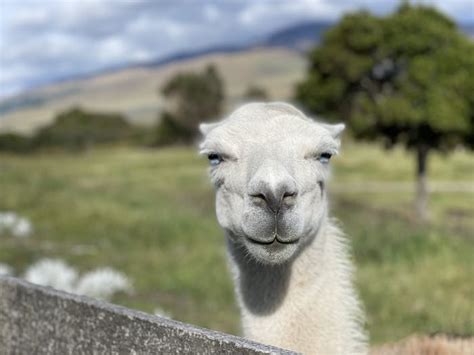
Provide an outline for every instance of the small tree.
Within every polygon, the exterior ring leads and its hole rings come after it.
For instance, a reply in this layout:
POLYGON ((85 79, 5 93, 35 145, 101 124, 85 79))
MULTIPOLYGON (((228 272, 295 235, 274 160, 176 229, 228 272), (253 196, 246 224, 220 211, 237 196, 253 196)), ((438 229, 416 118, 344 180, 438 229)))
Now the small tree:
MULTIPOLYGON (((158 128, 158 139, 163 138, 163 130, 170 134, 176 134, 176 140, 187 142, 191 141, 198 133, 198 127, 200 122, 217 118, 221 114, 224 100, 224 87, 223 82, 217 70, 213 65, 209 65, 200 73, 186 72, 178 74, 170 79, 160 91, 167 100, 167 106, 166 110, 162 115, 162 119, 158 128)), ((164 138, 167 143, 169 138, 164 138)))
POLYGON ((474 44, 458 30, 452 21, 434 9, 423 6, 414 6, 404 3, 393 15, 383 18, 375 17, 365 11, 345 16, 338 25, 327 32, 320 46, 310 53, 310 68, 306 79, 297 88, 297 98, 310 111, 335 119, 347 121, 356 138, 382 141, 388 148, 399 142, 415 154, 417 165, 417 193, 416 204, 418 216, 422 219, 427 219, 427 195, 426 176, 428 156, 432 150, 447 151, 460 143, 472 148, 474 143, 474 44))
POLYGON ((250 85, 247 89, 243 96, 245 100, 251 100, 266 101, 270 98, 264 88, 254 85, 250 85))

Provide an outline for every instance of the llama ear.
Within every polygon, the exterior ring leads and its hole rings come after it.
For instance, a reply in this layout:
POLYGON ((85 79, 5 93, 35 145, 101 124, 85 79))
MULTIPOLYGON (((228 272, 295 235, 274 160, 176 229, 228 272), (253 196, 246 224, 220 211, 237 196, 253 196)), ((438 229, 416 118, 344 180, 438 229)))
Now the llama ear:
POLYGON ((209 133, 214 129, 220 125, 220 122, 215 122, 217 123, 203 123, 199 125, 199 129, 202 135, 205 136, 209 133))
POLYGON ((323 127, 330 132, 331 136, 335 139, 338 139, 342 133, 345 128, 345 124, 341 123, 337 124, 322 124, 323 127))

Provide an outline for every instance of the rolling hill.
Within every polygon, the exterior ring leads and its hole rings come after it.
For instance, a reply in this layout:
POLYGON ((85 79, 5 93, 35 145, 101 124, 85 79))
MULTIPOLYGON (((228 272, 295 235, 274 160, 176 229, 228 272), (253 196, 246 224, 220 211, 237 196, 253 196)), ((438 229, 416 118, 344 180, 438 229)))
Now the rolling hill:
POLYGON ((38 128, 51 122, 56 114, 73 106, 78 106, 92 110, 124 113, 133 122, 139 124, 149 124, 154 122, 164 104, 163 98, 159 96, 159 88, 173 75, 184 70, 200 70, 210 63, 215 63, 225 82, 228 106, 232 107, 238 103, 249 85, 258 85, 264 88, 272 99, 279 100, 287 99, 291 96, 295 82, 301 79, 304 73, 305 65, 304 57, 300 53, 282 48, 254 48, 234 53, 216 53, 155 67, 151 66, 133 67, 80 79, 60 82, 35 89, 13 99, 24 104, 1 114, 0 125, 0 132, 14 132, 30 134, 38 128))

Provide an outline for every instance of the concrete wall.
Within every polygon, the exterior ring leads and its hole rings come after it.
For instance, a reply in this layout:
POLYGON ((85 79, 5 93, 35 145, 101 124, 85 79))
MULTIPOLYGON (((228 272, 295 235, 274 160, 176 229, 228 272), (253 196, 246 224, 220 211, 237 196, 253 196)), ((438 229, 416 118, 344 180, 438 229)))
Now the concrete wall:
POLYGON ((255 343, 242 338, 200 328, 99 301, 85 297, 73 295, 47 288, 34 285, 18 279, 7 277, 0 277, 0 354, 146 354, 150 353, 171 354, 294 354, 287 351, 255 343))

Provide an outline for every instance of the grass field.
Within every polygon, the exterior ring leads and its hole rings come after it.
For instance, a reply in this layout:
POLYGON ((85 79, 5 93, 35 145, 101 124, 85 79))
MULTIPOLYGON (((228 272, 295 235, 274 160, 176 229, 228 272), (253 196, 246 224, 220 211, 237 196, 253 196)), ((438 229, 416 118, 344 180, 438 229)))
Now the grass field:
MULTIPOLYGON (((150 312, 159 307, 178 320, 232 333, 239 334, 238 315, 231 282, 226 267, 223 238, 215 220, 213 193, 206 176, 206 163, 191 149, 142 150, 133 148, 112 147, 77 155, 52 153, 30 156, 0 155, 0 211, 14 211, 29 218, 36 230, 28 240, 0 234, 0 262, 12 265, 19 276, 34 261, 43 257, 61 258, 83 272, 102 266, 110 266, 125 273, 133 281, 135 292, 131 295, 117 295, 112 302, 150 312)), ((341 157, 335 158, 332 188, 332 214, 339 218, 353 245, 353 253, 357 268, 357 284, 368 314, 368 325, 373 343, 395 340, 412 333, 434 333, 474 334, 473 276, 474 272, 474 193, 469 188, 474 180, 474 156, 459 151, 449 157, 433 156, 430 162, 430 180, 441 184, 448 192, 438 189, 431 195, 432 221, 427 227, 419 224, 413 216, 411 183, 414 165, 410 156, 399 150, 387 153, 369 145, 356 145, 348 142, 341 157)))

